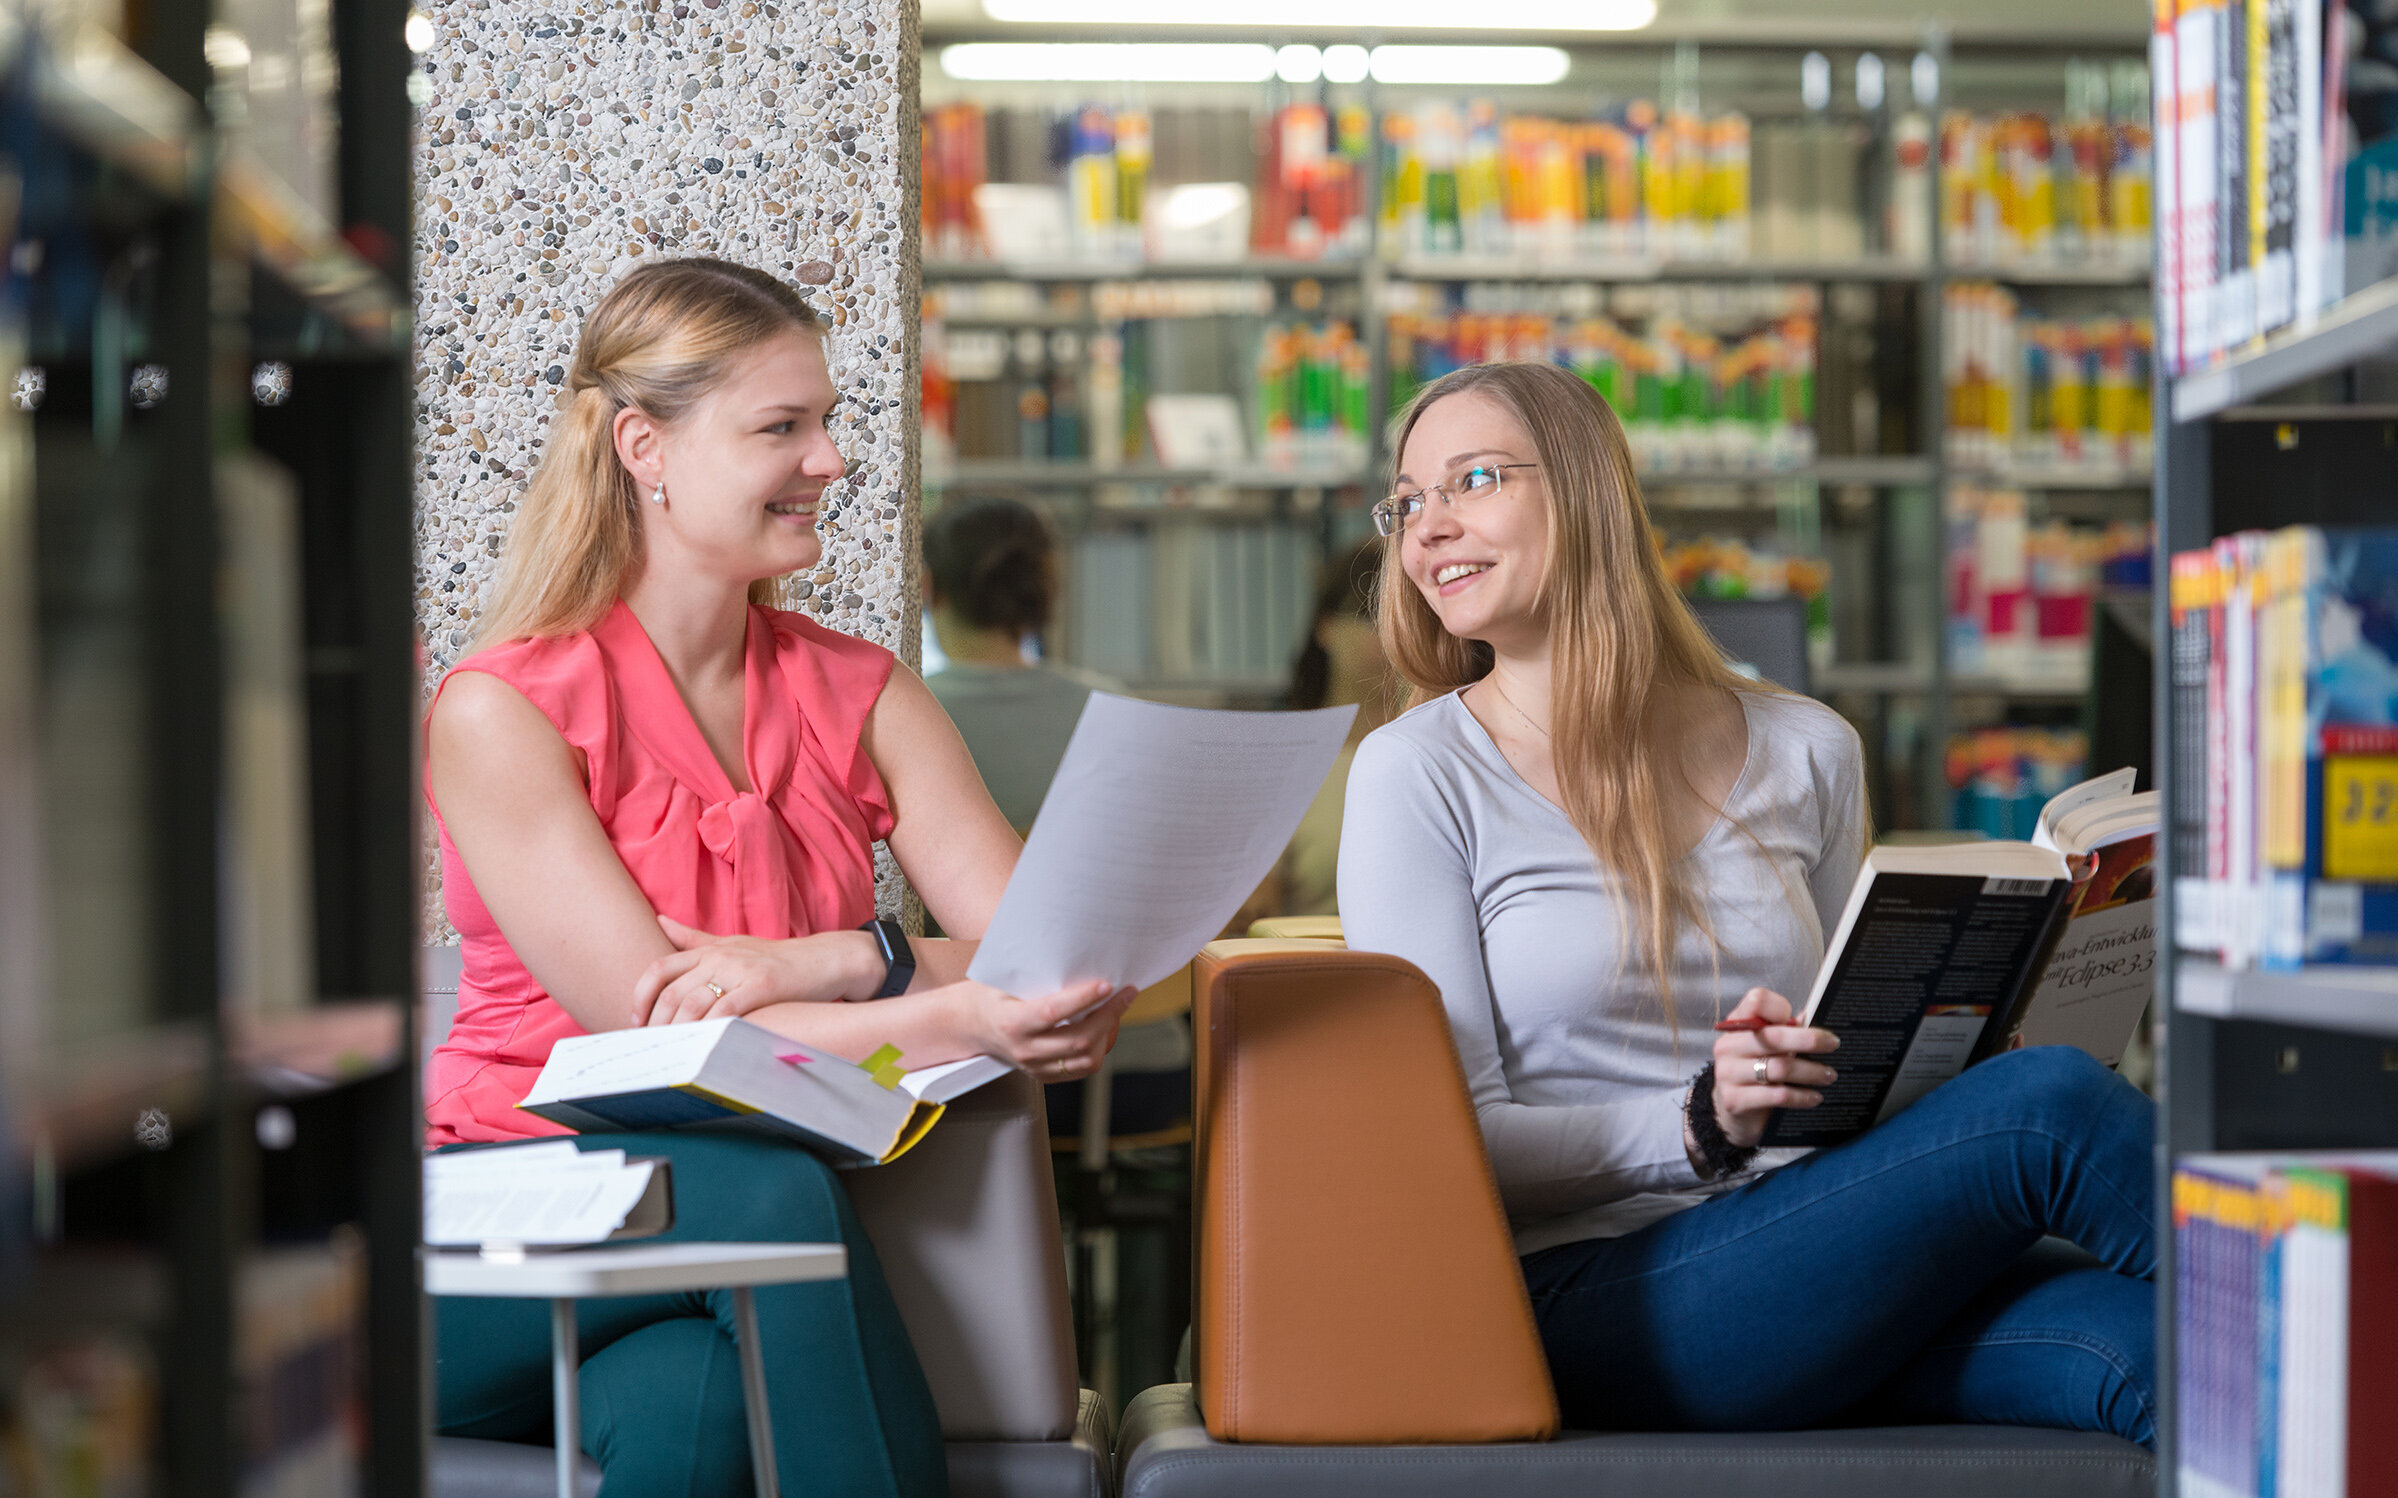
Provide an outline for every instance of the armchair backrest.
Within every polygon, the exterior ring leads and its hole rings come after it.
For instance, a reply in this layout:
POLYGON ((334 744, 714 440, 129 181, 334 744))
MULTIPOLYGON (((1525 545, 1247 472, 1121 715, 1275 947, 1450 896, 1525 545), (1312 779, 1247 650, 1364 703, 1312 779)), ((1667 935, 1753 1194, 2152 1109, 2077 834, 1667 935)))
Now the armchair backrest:
POLYGON ((1195 969, 1198 1278, 1195 1318, 1197 1396, 1210 1434, 1222 1440, 1312 1444, 1460 1443, 1547 1438, 1559 1428, 1558 1410, 1519 1267, 1437 991, 1419 970, 1398 958, 1349 951, 1329 941, 1219 941, 1202 952, 1195 969))
POLYGON ((1075 1433, 1079 1390, 1069 1297, 1042 1091, 1028 1075, 1013 1072, 951 1102, 941 1120, 918 1145, 890 1165, 844 1172, 843 1180, 890 1286, 933 1393, 945 1436, 952 1441, 1063 1440, 1075 1433))
MULTIPOLYGON (((1013 1073, 951 1103, 936 1128, 906 1156, 891 1165, 844 1172, 842 1179, 893 1294, 932 1389, 946 1439, 953 1441, 1042 1441, 1070 1439, 1076 1428, 1079 1393, 1071 1317, 1041 1088, 1027 1076, 1013 1073)), ((421 1033, 427 1049, 441 1042, 456 1012, 458 949, 429 945, 423 952, 421 1033)))

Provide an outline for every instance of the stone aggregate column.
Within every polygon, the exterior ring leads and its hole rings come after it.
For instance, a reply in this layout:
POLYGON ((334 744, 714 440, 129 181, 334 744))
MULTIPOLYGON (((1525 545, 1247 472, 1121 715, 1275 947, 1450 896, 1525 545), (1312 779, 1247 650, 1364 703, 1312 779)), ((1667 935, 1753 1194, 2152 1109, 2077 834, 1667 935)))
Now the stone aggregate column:
POLYGON ((913 0, 425 0, 434 43, 420 58, 417 208, 417 604, 431 681, 468 651, 520 493, 538 462, 578 327, 618 276, 647 258, 704 253, 750 263, 802 284, 831 327, 827 356, 844 399, 834 427, 853 476, 827 495, 820 567, 782 583, 783 604, 888 647, 912 664, 919 658, 915 417, 918 402, 917 175, 917 6, 913 0))

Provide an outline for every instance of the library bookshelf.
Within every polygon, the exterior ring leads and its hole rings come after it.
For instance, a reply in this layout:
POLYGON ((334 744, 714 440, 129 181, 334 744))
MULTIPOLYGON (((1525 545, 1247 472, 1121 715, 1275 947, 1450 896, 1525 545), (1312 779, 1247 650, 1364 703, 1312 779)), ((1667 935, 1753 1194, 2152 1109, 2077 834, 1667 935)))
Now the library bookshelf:
MULTIPOLYGON (((1586 308, 1766 306, 1777 294, 1818 320, 1811 429, 1797 447, 1726 454, 1709 447, 1643 456, 1643 489, 1669 543, 1722 539, 1757 555, 1824 561, 1833 577, 1830 618, 1815 646, 1814 689, 1857 723, 1867 745, 1878 826, 1949 827, 1948 742, 1953 727, 2081 724, 2092 700, 2089 680, 1950 657, 1949 510, 1956 489, 2007 490, 2031 515, 2091 525, 2144 519, 2147 461, 2056 464, 1958 452, 1950 439, 1950 288, 1987 285, 2020 300, 2026 319, 2107 316, 2146 309, 2146 257, 2101 252, 1998 258, 1944 240, 1940 212, 1905 254, 1876 222, 1904 103, 1852 107, 1847 84, 1869 53, 1959 80, 1937 107, 1988 112, 2045 107, 2075 66, 2132 65, 2135 45, 1965 42, 1903 29, 1873 44, 1830 48, 1838 98, 1812 111, 1799 100, 1802 45, 1574 40, 1568 81, 1545 89, 1489 91, 1502 111, 1591 119, 1640 96, 1704 98, 1707 110, 1740 110, 1764 139, 1775 130, 1857 142, 1859 233, 1785 242, 1761 212, 1744 251, 1679 242, 1651 252, 1439 249, 1391 239, 1378 172, 1363 174, 1360 233, 1328 238, 1326 252, 1154 262, 1124 242, 1079 257, 964 258, 927 209, 928 370, 971 343, 987 356, 954 363, 956 456, 927 447, 927 505, 996 493, 1022 497, 1052 518, 1068 551, 1066 599, 1045 650, 1157 694, 1251 706, 1277 702, 1294 640, 1284 594, 1306 597, 1311 564, 1371 535, 1365 512, 1390 469, 1387 420, 1424 375, 1399 344, 1408 320, 1537 314, 1562 329, 1586 308), (1071 364, 1067 387, 1091 394, 1091 349, 1209 284, 1252 286, 1250 304, 1154 316, 1169 328, 1141 346, 1162 372, 1153 388, 1232 390, 1254 414, 1263 380, 1250 355, 1275 327, 1330 322, 1355 335, 1369 386, 1356 445, 1322 461, 1168 470, 1146 460, 1094 461, 1086 419, 1079 450, 1033 455, 1015 433, 1016 392, 1071 364), (1104 582, 1132 569, 1174 601, 1201 599, 1259 529, 1275 533, 1264 554, 1302 559, 1290 576, 1273 575, 1267 616, 1214 632, 1231 654, 1185 648, 1208 624, 1125 617, 1137 590, 1104 582), (978 444, 967 386, 988 396, 978 444)), ((1348 89, 1269 82, 1260 90, 1122 90, 1156 115, 1156 182, 1249 175, 1273 148, 1266 123, 1294 104, 1363 109, 1374 130, 1440 99, 1441 91, 1364 83, 1348 89), (1234 149, 1209 144, 1209 116, 1240 114, 1234 149)), ((940 73, 944 44, 1001 39, 1001 30, 950 25, 926 35, 927 204, 939 202, 944 110, 988 110, 991 181, 1034 184, 1056 164, 1031 137, 1109 88, 977 84, 940 73)), ((1927 161, 1929 202, 1944 203, 1942 150, 1927 161)))
MULTIPOLYGON (((2388 525, 2391 512, 2389 446, 2398 439, 2398 412, 2389 362, 2398 358, 2398 280, 2358 288, 2308 322, 2233 351, 2210 366, 2159 381, 2160 430, 2154 479, 2159 563, 2235 532, 2298 525, 2388 525)), ((2217 1152, 2387 1149, 2398 1145, 2398 968, 2326 964, 2270 972, 2186 952, 2160 963, 2156 1019, 2160 1121, 2158 1222, 2172 1223, 2174 1171, 2188 1157, 2217 1152)), ((2183 1492, 2176 1470, 2199 1415, 2178 1408, 2180 1299, 2173 1233, 2165 1233, 2158 1285, 2164 1420, 2159 1483, 2164 1498, 2183 1492)), ((2192 764, 2189 718, 2174 713, 2171 674, 2159 662, 2152 713, 2161 787, 2170 808, 2192 764)), ((2179 852, 2164 838, 2167 862, 2161 934, 2176 932, 2181 880, 2208 872, 2178 866, 2179 852)), ((2158 640, 2168 639, 2171 611, 2161 588, 2153 605, 2158 640)))
POLYGON ((122 30, 103 30, 71 9, 0 17, 8 290, 0 332, 0 638, 0 1440, 33 1490, 218 1495, 318 1482, 391 1498, 422 1492, 423 1417, 414 1010, 417 879, 410 756, 417 697, 412 613, 409 73, 405 0, 343 0, 338 6, 253 14, 247 49, 208 36, 210 6, 129 7, 122 30), (250 72, 248 47, 302 59, 298 72, 250 72))

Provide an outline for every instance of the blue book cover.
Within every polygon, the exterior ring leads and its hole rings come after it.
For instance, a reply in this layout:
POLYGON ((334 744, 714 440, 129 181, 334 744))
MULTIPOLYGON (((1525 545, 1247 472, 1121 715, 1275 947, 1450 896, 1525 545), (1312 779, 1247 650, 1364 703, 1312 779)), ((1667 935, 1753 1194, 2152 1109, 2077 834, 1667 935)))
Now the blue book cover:
POLYGON ((2322 531, 2319 587, 2309 590, 2310 627, 2306 644, 2303 956, 2308 963, 2398 964, 2398 529, 2322 531))

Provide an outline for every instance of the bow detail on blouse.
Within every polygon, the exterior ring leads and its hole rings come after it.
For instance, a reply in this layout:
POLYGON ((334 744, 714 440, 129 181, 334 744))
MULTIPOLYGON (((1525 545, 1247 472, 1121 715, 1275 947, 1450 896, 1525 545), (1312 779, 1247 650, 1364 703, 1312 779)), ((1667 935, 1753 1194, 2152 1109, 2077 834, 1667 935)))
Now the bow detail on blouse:
POLYGON ((704 808, 697 825, 703 845, 732 870, 744 932, 779 930, 788 923, 787 904, 794 877, 787 854, 782 824, 771 805, 757 794, 745 792, 704 808))

